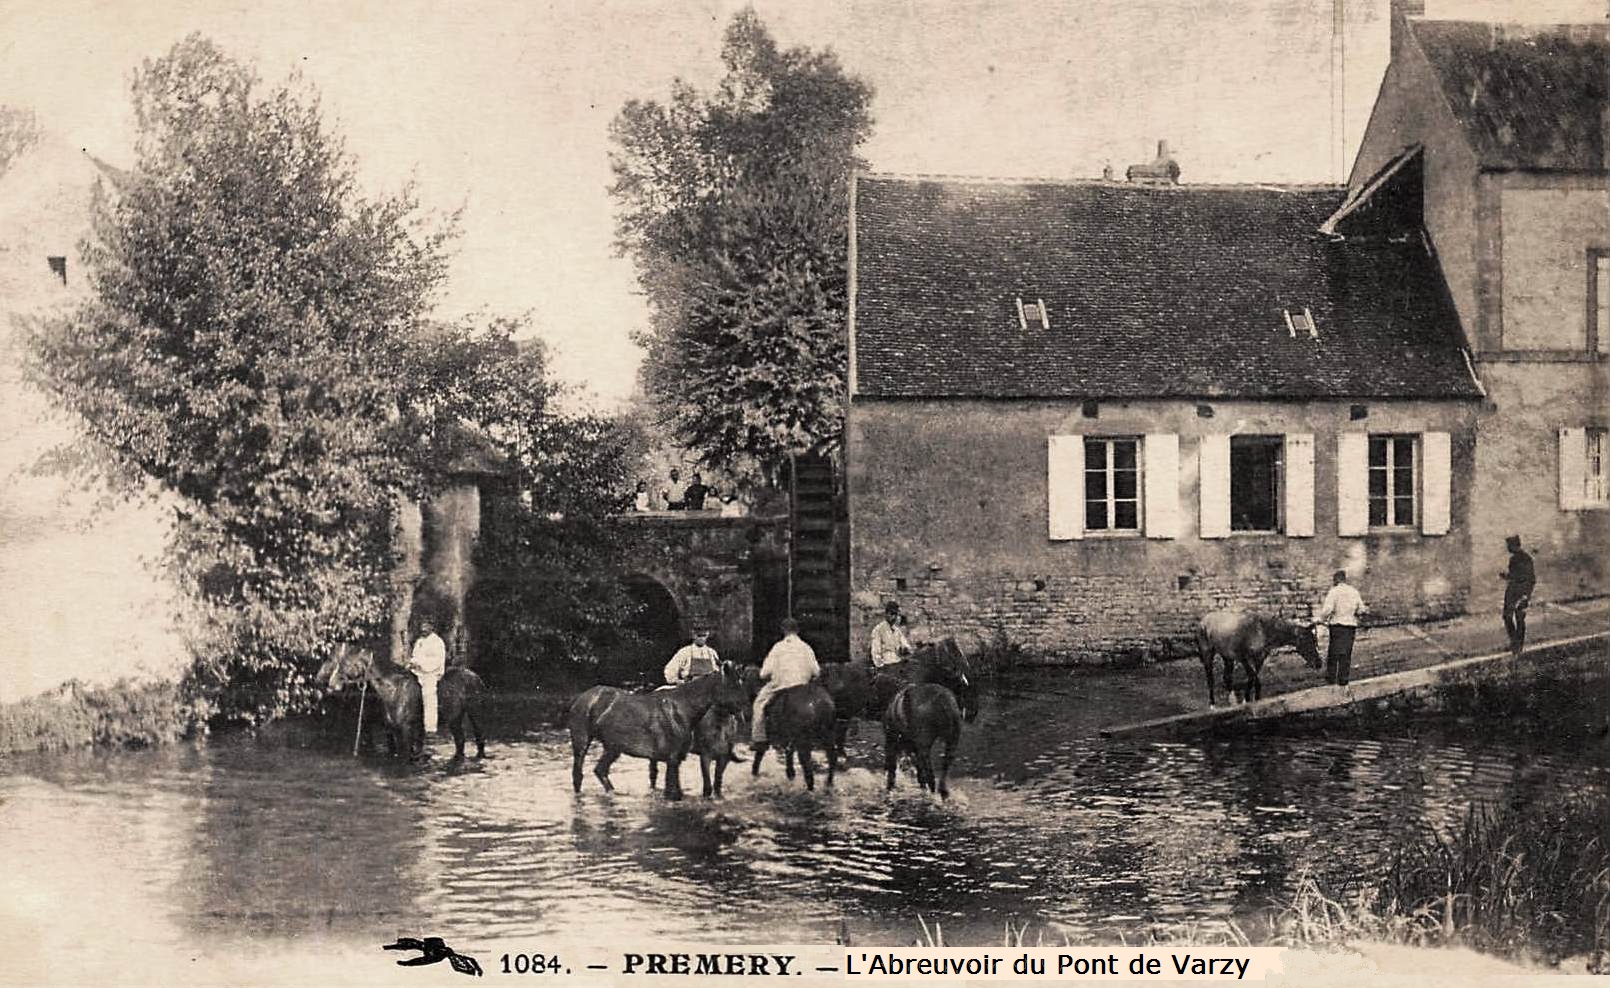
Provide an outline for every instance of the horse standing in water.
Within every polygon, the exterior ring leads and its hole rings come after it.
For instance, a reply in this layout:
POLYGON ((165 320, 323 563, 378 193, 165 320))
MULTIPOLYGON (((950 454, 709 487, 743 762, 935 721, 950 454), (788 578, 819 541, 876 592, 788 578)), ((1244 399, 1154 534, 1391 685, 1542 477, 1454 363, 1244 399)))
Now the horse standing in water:
POLYGON ((581 792, 583 760, 593 739, 602 740, 604 751, 592 770, 607 792, 614 790, 608 776, 610 766, 623 754, 667 762, 665 794, 670 801, 683 798, 679 774, 681 763, 693 746, 696 726, 712 708, 728 714, 740 713, 748 704, 740 671, 729 661, 718 670, 678 686, 645 694, 634 694, 613 686, 594 686, 572 700, 564 715, 571 734, 573 756, 572 779, 575 792, 581 792))
POLYGON ((794 779, 793 757, 797 754, 807 790, 814 790, 815 774, 810 752, 813 747, 822 748, 829 765, 825 785, 832 786, 836 771, 835 738, 836 734, 835 707, 830 692, 818 681, 787 688, 776 693, 765 706, 766 729, 769 740, 755 744, 751 772, 758 777, 763 755, 774 744, 784 756, 786 778, 794 779))
MULTIPOLYGON (((423 701, 419 682, 411 671, 370 650, 342 643, 320 668, 317 679, 328 684, 331 690, 339 690, 350 682, 363 682, 376 693, 387 729, 389 750, 394 757, 401 753, 416 760, 424 755, 423 701)), ((438 723, 450 728, 455 744, 454 760, 464 759, 465 739, 464 723, 468 721, 477 745, 477 758, 485 758, 484 739, 474 713, 482 706, 486 690, 485 684, 475 672, 463 666, 449 666, 438 684, 438 723)))
POLYGON ((921 646, 905 661, 874 668, 869 662, 823 663, 822 681, 833 697, 837 714, 835 742, 839 756, 843 758, 845 740, 851 720, 856 717, 880 721, 895 693, 909 683, 935 683, 945 686, 958 698, 966 721, 971 723, 978 715, 978 688, 966 658, 954 641, 948 638, 940 642, 921 646))
POLYGON ((1215 655, 1224 658, 1224 685, 1227 696, 1233 703, 1238 694, 1233 685, 1233 669, 1238 660, 1247 675, 1247 685, 1238 693, 1241 700, 1261 699, 1261 670, 1268 655, 1276 647, 1293 646, 1311 668, 1318 669, 1324 666, 1312 625, 1299 624, 1282 618, 1229 609, 1210 612, 1200 620, 1197 635, 1197 649, 1206 677, 1210 709, 1216 706, 1213 675, 1215 655))
MULTIPOLYGON (((722 796, 722 784, 728 763, 741 760, 734 755, 734 745, 737 738, 737 718, 731 713, 712 707, 695 725, 692 752, 698 756, 702 781, 702 794, 705 798, 722 796)), ((657 787, 659 760, 649 759, 649 780, 651 789, 657 787)))
POLYGON ((963 715, 956 697, 947 687, 934 683, 913 683, 900 688, 888 704, 883 717, 885 736, 885 766, 888 789, 893 790, 899 754, 903 751, 910 754, 917 771, 919 785, 948 799, 948 772, 962 729, 963 715), (936 779, 932 762, 932 747, 939 740, 945 743, 939 772, 936 779))

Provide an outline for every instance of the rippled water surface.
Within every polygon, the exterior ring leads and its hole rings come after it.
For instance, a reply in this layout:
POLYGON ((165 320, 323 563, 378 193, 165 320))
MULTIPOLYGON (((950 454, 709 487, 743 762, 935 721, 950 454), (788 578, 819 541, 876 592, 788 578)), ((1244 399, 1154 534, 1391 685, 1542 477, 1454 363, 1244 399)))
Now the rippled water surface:
POLYGON ((316 935, 368 941, 404 930, 480 940, 561 935, 665 937, 722 943, 831 942, 843 923, 861 944, 911 942, 922 918, 944 923, 947 943, 997 945, 1007 920, 1078 936, 1138 932, 1156 923, 1209 923, 1253 913, 1287 891, 1302 868, 1337 887, 1371 871, 1400 835, 1459 823, 1473 803, 1523 799, 1569 789, 1610 788, 1603 749, 1552 751, 1491 737, 1478 724, 1356 735, 1254 737, 1189 743, 1103 741, 1059 713, 1060 700, 1032 688, 998 692, 964 738, 948 804, 919 794, 908 771, 892 796, 881 785, 881 741, 860 725, 850 762, 832 790, 807 793, 770 762, 758 781, 741 765, 728 773, 726 799, 668 804, 648 791, 645 762, 623 758, 612 773, 619 791, 606 797, 590 776, 580 798, 570 793, 568 739, 550 728, 492 740, 486 761, 452 768, 440 744, 433 765, 416 771, 343 753, 244 743, 19 760, 0 767, 0 827, 6 862, 0 892, 20 913, 47 916, 63 902, 137 942, 222 944, 316 935))

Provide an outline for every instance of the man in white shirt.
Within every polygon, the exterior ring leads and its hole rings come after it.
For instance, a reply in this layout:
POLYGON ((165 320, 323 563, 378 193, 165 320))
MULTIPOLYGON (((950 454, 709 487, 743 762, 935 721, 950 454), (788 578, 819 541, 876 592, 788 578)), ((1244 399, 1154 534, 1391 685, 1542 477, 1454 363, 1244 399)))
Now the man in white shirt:
POLYGON ((1359 619, 1368 609, 1357 590, 1348 583, 1345 570, 1337 570, 1333 575, 1333 587, 1328 591, 1316 620, 1329 626, 1329 641, 1326 669, 1326 683, 1347 686, 1349 679, 1353 646, 1359 619))
POLYGON ((685 645, 676 651, 663 670, 665 682, 669 685, 678 685, 715 671, 720 667, 720 660, 717 651, 708 644, 709 628, 704 625, 695 625, 691 644, 685 645))
POLYGON ((873 629, 870 644, 870 654, 872 665, 878 667, 900 662, 912 652, 912 646, 900 623, 900 609, 897 602, 891 600, 885 604, 885 619, 873 629))
POLYGON ((428 736, 436 732, 438 716, 437 699, 437 685, 445 672, 446 662, 446 649, 444 641, 435 633, 434 624, 429 620, 422 620, 420 627, 420 637, 416 640, 411 653, 409 667, 420 683, 423 705, 424 732, 428 736))
POLYGON ((790 687, 808 684, 820 676, 820 668, 813 649, 798 636, 799 624, 793 617, 783 619, 781 627, 784 637, 771 648, 762 665, 760 674, 763 684, 757 694, 752 707, 751 739, 755 745, 766 743, 765 708, 775 694, 790 687))

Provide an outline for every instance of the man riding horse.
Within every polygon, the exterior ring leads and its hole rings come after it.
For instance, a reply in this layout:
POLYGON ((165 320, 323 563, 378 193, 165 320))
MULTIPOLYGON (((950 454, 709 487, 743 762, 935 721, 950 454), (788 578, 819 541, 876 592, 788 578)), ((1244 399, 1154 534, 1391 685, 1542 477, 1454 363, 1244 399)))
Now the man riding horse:
POLYGON ((753 703, 751 724, 753 744, 757 747, 768 742, 764 711, 775 695, 785 689, 810 683, 820 677, 821 669, 813 649, 799 637, 799 623, 792 617, 787 617, 781 623, 782 639, 774 645, 764 660, 759 674, 763 683, 756 695, 753 703))

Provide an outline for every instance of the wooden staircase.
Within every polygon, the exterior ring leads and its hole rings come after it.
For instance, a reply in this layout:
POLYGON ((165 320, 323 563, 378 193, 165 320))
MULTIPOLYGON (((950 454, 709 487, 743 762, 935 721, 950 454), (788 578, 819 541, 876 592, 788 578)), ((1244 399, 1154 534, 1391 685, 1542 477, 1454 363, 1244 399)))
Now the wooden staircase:
POLYGON ((821 660, 841 660, 847 656, 848 606, 847 541, 844 537, 843 512, 831 459, 819 456, 799 456, 791 461, 790 508, 790 599, 793 616, 800 622, 802 637, 813 646, 821 660))

